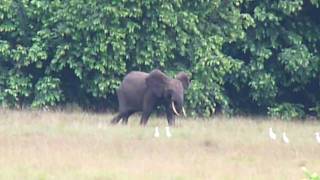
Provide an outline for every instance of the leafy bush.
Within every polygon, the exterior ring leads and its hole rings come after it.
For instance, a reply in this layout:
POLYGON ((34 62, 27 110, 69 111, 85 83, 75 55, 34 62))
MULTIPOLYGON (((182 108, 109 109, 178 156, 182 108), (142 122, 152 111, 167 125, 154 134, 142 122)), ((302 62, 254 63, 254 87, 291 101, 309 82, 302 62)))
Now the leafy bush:
POLYGON ((53 106, 65 99, 64 98, 62 92, 60 88, 60 79, 49 77, 45 77, 41 79, 35 84, 35 97, 32 103, 33 108, 34 107, 38 107, 53 106))
MULTIPOLYGON (((60 104, 65 99, 76 99, 69 96, 82 94, 78 99, 84 99, 88 98, 93 100, 108 99, 115 96, 115 90, 119 85, 123 76, 130 70, 138 70, 149 71, 155 68, 164 69, 167 73, 172 74, 177 72, 177 65, 181 71, 188 69, 200 87, 192 87, 188 98, 190 100, 189 107, 197 107, 194 112, 210 114, 206 109, 214 109, 217 103, 227 107, 229 102, 224 92, 224 77, 234 71, 238 63, 231 58, 221 53, 222 45, 226 42, 232 42, 245 37, 245 27, 250 27, 254 21, 249 15, 241 13, 237 5, 232 2, 208 1, 183 1, 177 0, 168 2, 162 1, 115 1, 108 3, 101 3, 97 1, 86 2, 81 0, 59 1, 20 1, 6 0, 1 2, 0 7, 1 20, 0 49, 1 67, 27 75, 28 79, 28 94, 22 93, 13 96, 26 96, 34 107, 60 104), (67 94, 73 91, 82 93, 67 94), (193 94, 192 89, 199 90, 193 94), (207 86, 208 82, 211 86, 207 86)), ((2 88, 9 89, 5 83, 2 88)), ((3 97, 2 103, 7 104, 3 97)), ((10 103, 15 104, 17 100, 10 103)))
POLYGON ((268 114, 272 116, 273 117, 277 117, 285 120, 296 119, 300 119, 305 117, 305 114, 302 108, 304 107, 300 104, 296 104, 284 103, 282 104, 281 104, 271 107, 268 108, 268 114))
POLYGON ((316 115, 319 119, 320 117, 320 104, 316 104, 315 106, 309 109, 310 111, 315 112, 316 115))
POLYGON ((32 93, 31 76, 23 76, 25 75, 18 73, 20 72, 8 71, 2 71, 0 79, 0 101, 3 107, 14 107, 18 108, 22 106, 24 102, 30 95, 32 93))
POLYGON ((308 170, 304 167, 302 169, 305 175, 308 179, 309 180, 320 180, 320 176, 316 173, 315 172, 313 173, 308 170))
POLYGON ((288 117, 302 117, 320 102, 319 88, 320 60, 319 55, 320 30, 319 15, 319 1, 239 1, 198 0, 148 1, 114 1, 110 2, 75 0, 64 1, 58 0, 50 1, 34 0, 30 1, 20 0, 1 0, 0 5, 0 102, 3 107, 20 107, 24 105, 35 107, 54 106, 66 103, 75 103, 88 108, 98 107, 107 108, 114 107, 116 99, 116 90, 125 74, 133 70, 149 71, 157 67, 171 75, 183 70, 191 73, 193 82, 186 96, 186 104, 192 114, 209 116, 217 112, 235 112, 266 113, 288 117))

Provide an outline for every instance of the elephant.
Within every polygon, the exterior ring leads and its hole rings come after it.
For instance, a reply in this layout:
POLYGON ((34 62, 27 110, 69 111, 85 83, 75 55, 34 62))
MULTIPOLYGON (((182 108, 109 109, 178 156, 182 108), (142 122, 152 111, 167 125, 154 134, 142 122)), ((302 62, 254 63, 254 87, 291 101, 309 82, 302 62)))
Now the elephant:
POLYGON ((129 116, 136 112, 143 112, 140 121, 140 125, 145 126, 147 123, 150 115, 155 107, 159 105, 165 105, 167 119, 169 126, 174 126, 175 122, 175 115, 179 116, 181 112, 186 116, 185 111, 183 107, 184 101, 184 94, 188 87, 190 83, 190 79, 187 73, 183 72, 178 73, 175 78, 171 78, 158 69, 154 69, 149 73, 138 71, 133 71, 127 74, 124 78, 121 84, 117 90, 117 94, 119 105, 119 113, 111 120, 111 124, 117 124, 122 119, 122 124, 127 124, 129 116))

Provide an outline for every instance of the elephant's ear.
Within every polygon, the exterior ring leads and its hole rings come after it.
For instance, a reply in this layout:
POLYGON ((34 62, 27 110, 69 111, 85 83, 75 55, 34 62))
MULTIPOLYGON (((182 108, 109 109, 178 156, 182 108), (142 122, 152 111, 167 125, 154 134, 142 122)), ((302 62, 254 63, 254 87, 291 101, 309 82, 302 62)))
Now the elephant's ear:
POLYGON ((180 72, 176 75, 176 79, 180 80, 184 88, 185 89, 187 89, 188 88, 190 84, 190 80, 188 74, 184 72, 180 72))
POLYGON ((165 88, 169 81, 169 79, 164 73, 157 69, 155 69, 149 73, 149 75, 146 79, 146 83, 148 87, 149 88, 159 97, 161 97, 163 95, 165 88))

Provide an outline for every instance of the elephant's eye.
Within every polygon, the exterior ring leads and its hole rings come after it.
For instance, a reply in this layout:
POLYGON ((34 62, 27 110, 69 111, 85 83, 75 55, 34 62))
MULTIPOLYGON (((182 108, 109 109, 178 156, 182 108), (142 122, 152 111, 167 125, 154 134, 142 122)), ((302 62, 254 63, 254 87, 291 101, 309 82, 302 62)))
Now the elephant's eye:
POLYGON ((166 96, 169 100, 170 99, 173 97, 173 91, 172 90, 168 90, 166 94, 166 96))

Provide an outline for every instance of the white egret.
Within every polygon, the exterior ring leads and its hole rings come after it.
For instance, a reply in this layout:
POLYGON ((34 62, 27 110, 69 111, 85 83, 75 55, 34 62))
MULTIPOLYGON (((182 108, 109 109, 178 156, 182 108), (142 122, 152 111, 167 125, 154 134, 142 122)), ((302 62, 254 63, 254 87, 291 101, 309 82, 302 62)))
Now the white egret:
POLYGON ((165 128, 166 132, 166 136, 169 138, 173 135, 171 134, 169 126, 168 126, 165 128))
POLYGON ((269 137, 274 140, 276 140, 276 135, 273 131, 271 127, 269 129, 269 137))
POLYGON ((320 143, 320 133, 318 132, 315 133, 317 142, 320 143))
POLYGON ((158 138, 160 135, 159 131, 159 127, 155 127, 155 130, 154 137, 158 138))
POLYGON ((287 144, 289 144, 289 140, 288 137, 287 137, 285 132, 283 132, 283 136, 282 137, 283 141, 287 144))

